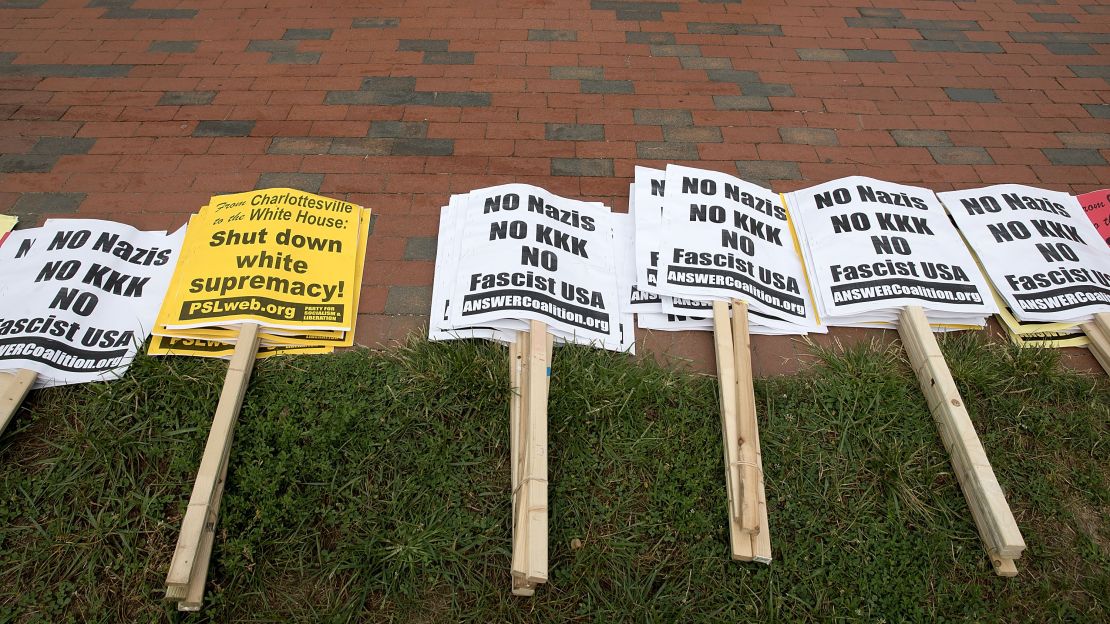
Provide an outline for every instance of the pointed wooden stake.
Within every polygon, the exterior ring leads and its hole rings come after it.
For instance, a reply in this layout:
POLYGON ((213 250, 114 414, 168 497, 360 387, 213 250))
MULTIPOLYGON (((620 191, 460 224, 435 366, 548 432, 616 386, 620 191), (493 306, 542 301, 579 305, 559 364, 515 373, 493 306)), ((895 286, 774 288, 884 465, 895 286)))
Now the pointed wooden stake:
POLYGON ((1083 324, 1082 328, 1089 340, 1088 347, 1106 373, 1110 374, 1110 313, 1098 313, 1091 322, 1083 324))
POLYGON ((240 333, 233 353, 185 516, 177 545, 166 580, 166 599, 179 601, 178 610, 200 610, 218 512, 227 472, 227 464, 239 412, 252 371, 259 344, 259 324, 246 323, 240 326, 240 333))
POLYGON ((10 372, 0 372, 0 434, 4 431, 26 397, 38 376, 36 372, 26 369, 20 369, 10 372))
POLYGON ((1025 544, 989 462, 923 310, 916 306, 908 306, 900 314, 899 332, 904 346, 950 458, 982 540, 997 574, 1001 576, 1014 576, 1017 572, 1014 562, 1025 548, 1025 544))

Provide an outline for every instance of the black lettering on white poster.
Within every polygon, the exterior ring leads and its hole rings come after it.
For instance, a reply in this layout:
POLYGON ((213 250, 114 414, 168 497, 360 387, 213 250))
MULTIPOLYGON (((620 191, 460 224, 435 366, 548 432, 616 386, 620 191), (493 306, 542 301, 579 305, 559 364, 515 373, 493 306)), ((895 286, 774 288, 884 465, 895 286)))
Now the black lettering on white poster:
POLYGON ((1022 321, 1046 321, 1067 322, 1088 320, 1093 314, 1110 311, 1110 253, 1076 199, 1068 194, 1020 185, 998 185, 989 187, 942 193, 939 196, 974 250, 995 287, 1016 318, 1022 321))

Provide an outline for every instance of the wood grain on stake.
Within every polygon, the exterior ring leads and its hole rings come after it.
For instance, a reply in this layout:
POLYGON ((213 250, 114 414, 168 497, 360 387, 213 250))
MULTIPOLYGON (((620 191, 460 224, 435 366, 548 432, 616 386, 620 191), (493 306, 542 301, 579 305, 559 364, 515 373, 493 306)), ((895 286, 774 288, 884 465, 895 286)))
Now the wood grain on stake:
POLYGON ((727 302, 713 301, 714 343, 717 369, 727 493, 730 547, 731 554, 734 559, 749 561, 753 559, 750 531, 746 533, 741 525, 742 486, 738 460, 739 454, 737 415, 737 387, 732 333, 727 302))
POLYGON ((1091 322, 1083 324, 1082 328, 1089 340, 1089 349, 1104 370, 1110 375, 1110 313, 1098 313, 1091 322))
POLYGON ((194 565, 185 597, 178 602, 178 610, 183 611, 199 611, 203 604, 203 599, 209 565, 214 542, 219 509, 225 484, 229 461, 224 463, 209 511, 209 518, 205 525, 194 565))
POLYGON ((511 371, 511 380, 519 385, 519 402, 516 407, 510 402, 510 427, 514 442, 512 450, 514 467, 513 482, 513 547, 512 560, 513 594, 526 596, 533 595, 536 585, 547 582, 548 564, 547 405, 549 390, 549 368, 554 340, 547 332, 546 324, 530 320, 529 333, 520 335, 518 348, 510 350, 510 360, 520 359, 520 367, 511 371))
POLYGON ((19 369, 13 372, 0 372, 0 434, 4 431, 25 398, 38 376, 36 372, 26 369, 19 369))
POLYGON ((252 371, 259 344, 259 324, 245 323, 240 326, 240 333, 229 366, 188 506, 177 545, 166 580, 166 598, 180 601, 179 610, 199 610, 224 482, 232 440, 239 412, 252 371))
POLYGON ((512 591, 514 595, 530 596, 534 594, 534 585, 525 582, 527 550, 524 497, 522 490, 521 476, 524 472, 524 406, 526 387, 522 382, 526 361, 522 354, 528 350, 529 336, 527 332, 520 332, 516 341, 511 344, 509 349, 510 363, 510 382, 513 390, 510 399, 510 437, 512 504, 512 556, 511 565, 512 591))
POLYGON ((760 467, 760 476, 758 484, 759 520, 760 531, 752 535, 752 547, 753 553, 752 560, 759 563, 770 564, 772 560, 772 556, 767 504, 762 468, 762 460, 759 440, 758 425, 753 417, 753 430, 757 465, 760 467))
POLYGON ((758 533, 761 528, 759 521, 759 496, 757 484, 761 479, 759 472, 761 468, 757 463, 755 440, 755 419, 756 409, 752 371, 747 303, 733 299, 731 324, 733 347, 737 404, 739 463, 742 480, 741 527, 745 532, 758 533))
POLYGON ((1018 572, 1014 562, 1025 548, 1025 544, 964 404, 922 309, 916 306, 907 306, 901 313, 899 331, 912 367, 917 377, 952 463, 982 540, 997 574, 1001 576, 1014 576, 1018 572))
POLYGON ((744 520, 745 526, 752 526, 752 561, 769 564, 771 560, 770 530, 769 526, 754 391, 754 377, 752 371, 750 337, 748 325, 748 306, 744 301, 732 300, 732 327, 740 423, 740 448, 744 467, 749 470, 744 473, 745 483, 752 483, 751 487, 745 486, 745 505, 750 505, 753 518, 744 520))

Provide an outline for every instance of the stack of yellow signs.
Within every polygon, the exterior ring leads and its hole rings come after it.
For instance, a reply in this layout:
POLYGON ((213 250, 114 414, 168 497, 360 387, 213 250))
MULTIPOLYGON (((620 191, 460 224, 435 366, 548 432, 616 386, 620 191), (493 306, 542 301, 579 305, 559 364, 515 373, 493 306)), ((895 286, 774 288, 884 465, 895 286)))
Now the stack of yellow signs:
MULTIPOLYGON (((1061 348, 1070 347, 1086 347, 1091 342, 1083 332, 1080 323, 1064 322, 1020 321, 1013 313, 1004 299, 992 284, 990 289, 999 311, 995 316, 1010 342, 1017 347, 1061 348)), ((978 267, 985 273, 977 254, 973 251, 978 267)))
POLYGON ((999 309, 996 317, 1013 345, 1021 347, 1031 346, 1047 348, 1080 347, 1087 346, 1090 341, 1084 333, 1079 323, 1065 322, 1056 323, 1052 322, 1021 321, 1016 318, 998 293, 992 288, 992 292, 999 309))
POLYGON ((369 211, 353 204, 289 189, 266 189, 240 194, 215 197, 190 220, 176 269, 156 323, 150 353, 230 357, 229 366, 166 579, 166 598, 177 602, 178 610, 193 611, 201 608, 235 426, 256 357, 287 353, 317 353, 352 344, 369 226, 369 211))
POLYGON ((327 353, 340 346, 352 346, 371 211, 351 203, 291 189, 271 189, 215 197, 191 218, 178 265, 154 329, 150 354, 230 357, 242 323, 256 323, 261 327, 259 357, 293 353, 327 353))

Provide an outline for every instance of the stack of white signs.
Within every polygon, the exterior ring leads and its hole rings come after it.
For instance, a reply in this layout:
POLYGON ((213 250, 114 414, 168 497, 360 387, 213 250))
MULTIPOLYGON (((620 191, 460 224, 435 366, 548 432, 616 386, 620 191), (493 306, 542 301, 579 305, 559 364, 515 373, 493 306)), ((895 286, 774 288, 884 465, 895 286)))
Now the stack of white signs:
POLYGON ((987 317, 997 310, 986 281, 933 191, 864 177, 848 177, 784 195, 801 243, 801 247, 823 321, 831 326, 896 327, 900 310, 907 306, 921 306, 934 329, 958 329, 984 326, 987 317))
POLYGON ((36 374, 35 388, 117 379, 124 374, 153 326, 176 263, 186 228, 169 235, 164 231, 140 231, 128 225, 100 220, 50 220, 42 227, 12 232, 0 250, 0 371, 31 371, 36 374))
POLYGON ((633 218, 631 242, 633 246, 631 274, 632 283, 629 289, 631 309, 637 316, 637 323, 640 328, 667 331, 695 330, 712 331, 711 303, 681 298, 677 300, 670 296, 661 294, 657 287, 659 248, 662 237, 662 215, 665 184, 665 171, 636 166, 635 171, 635 182, 630 185, 629 200, 629 213, 633 218))
POLYGON ((548 578, 547 400, 551 373, 553 340, 629 352, 634 348, 632 316, 622 298, 630 284, 620 284, 631 261, 614 250, 629 248, 616 242, 614 228, 625 238, 630 227, 625 216, 614 216, 605 205, 565 199, 534 186, 509 184, 453 196, 441 214, 429 333, 430 340, 476 337, 508 342, 511 394, 509 402, 512 497, 512 594, 530 597, 548 578))
POLYGON ((824 331, 810 296, 807 278, 778 194, 719 172, 669 165, 665 171, 637 167, 630 203, 635 219, 635 284, 645 303, 636 306, 641 327, 660 329, 712 329, 712 301, 742 300, 748 303, 751 334, 801 334, 824 331))
POLYGON ((618 220, 605 205, 562 198, 536 186, 509 184, 453 196, 441 212, 429 338, 435 340, 476 337, 513 343, 518 332, 527 331, 529 320, 545 322, 557 342, 587 344, 611 350, 631 352, 634 348, 633 321, 617 281, 627 260, 617 251, 625 249, 614 238, 614 222, 618 220))
POLYGON ((990 187, 942 193, 939 196, 982 263, 983 268, 1014 317, 1021 321, 1076 323, 1090 321, 1095 314, 1110 312, 1110 252, 1076 198, 1064 193, 1018 185, 997 185, 990 187))

